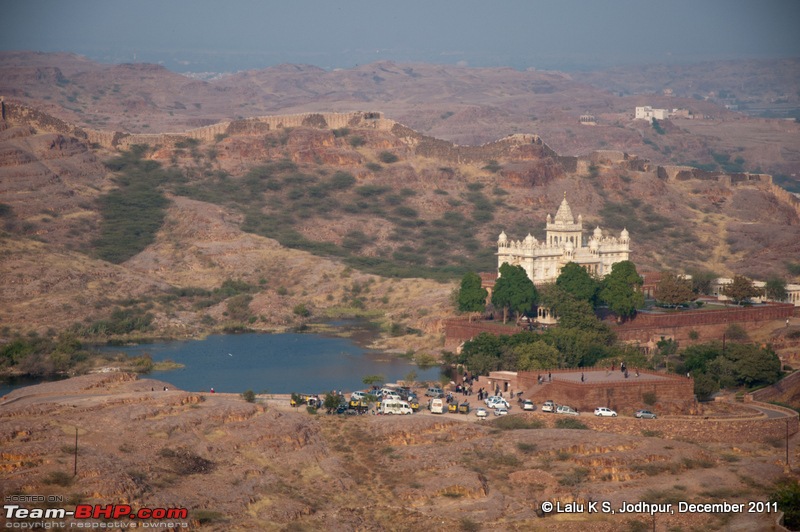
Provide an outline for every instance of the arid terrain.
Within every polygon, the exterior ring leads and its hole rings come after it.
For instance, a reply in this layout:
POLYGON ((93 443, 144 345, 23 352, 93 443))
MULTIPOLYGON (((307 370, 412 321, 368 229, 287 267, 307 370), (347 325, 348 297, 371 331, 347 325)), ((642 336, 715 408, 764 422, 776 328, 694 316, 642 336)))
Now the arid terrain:
MULTIPOLYGON (((202 83, 151 65, 100 65, 70 54, 2 54, 3 85, 8 117, 0 126, 0 179, 4 209, 2 321, 9 331, 42 333, 101 319, 123 302, 150 301, 157 336, 192 336, 226 324, 225 300, 197 312, 198 301, 168 295, 175 290, 218 288, 227 279, 238 279, 258 288, 249 305, 250 328, 275 330, 299 324, 293 309, 304 304, 317 319, 357 305, 379 314, 387 331, 393 324, 428 335, 422 342, 414 335, 388 340, 382 347, 436 349, 441 319, 452 314, 450 296, 459 270, 492 271, 497 235, 504 230, 512 239, 542 235, 545 216, 554 213, 565 193, 587 229, 599 225, 612 234, 627 228, 634 244, 634 259, 640 271, 708 269, 720 275, 742 274, 762 280, 774 274, 796 282, 788 267, 800 254, 798 203, 767 176, 731 183, 721 171, 699 171, 688 178, 658 169, 687 158, 709 162, 708 154, 747 140, 761 142, 764 159, 787 166, 799 130, 796 122, 751 118, 696 99, 697 112, 715 118, 664 125, 664 136, 629 116, 634 102, 608 95, 611 108, 626 117, 617 125, 582 126, 574 121, 590 102, 601 101, 596 90, 556 73, 379 64, 343 72, 283 66, 202 83), (97 243, 107 225, 102 203, 120 187, 121 176, 103 164, 120 154, 125 145, 90 142, 81 131, 98 131, 121 140, 135 132, 184 131, 225 120, 221 133, 198 136, 150 137, 145 158, 172 172, 163 189, 167 212, 151 244, 112 264, 98 256, 97 243), (254 129, 251 121, 237 119, 276 111, 345 110, 360 107, 380 111, 393 128, 328 128, 312 121, 301 127, 254 129), (527 111, 493 105, 490 97, 563 111, 547 119, 516 123, 527 111), (449 115, 435 102, 425 107, 434 94, 450 102, 488 100, 449 115), (455 268, 439 282, 407 279, 421 268, 455 268), (665 158, 648 151, 662 142, 673 142, 675 157, 665 158), (458 146, 429 134, 464 142, 491 142, 478 147, 458 146), (582 133, 567 143, 563 134, 573 129, 582 133), (32 109, 29 117, 15 115, 11 109, 32 109), (259 174, 268 165, 279 178, 259 174), (534 136, 499 137, 516 131, 534 136), (344 173, 355 181, 334 183, 344 173), (167 100, 176 93, 187 102, 167 100)), ((747 169, 774 167, 741 151, 747 169)))
MULTIPOLYGON (((678 502, 703 503, 763 501, 773 482, 784 475, 785 441, 742 437, 725 445, 671 434, 664 423, 692 423, 701 431, 703 420, 639 420, 628 417, 600 419, 585 413, 579 418, 589 429, 555 429, 556 414, 516 412, 506 418, 481 421, 472 415, 418 413, 411 416, 351 416, 312 414, 290 407, 286 397, 259 397, 254 405, 235 395, 162 390, 165 383, 121 374, 98 374, 17 390, 0 402, 2 495, 30 494, 63 496, 68 509, 77 504, 130 504, 135 508, 188 507, 189 518, 172 520, 209 530, 576 530, 649 530, 654 524, 658 530, 769 530, 775 515, 748 512, 680 513, 678 502), (574 503, 607 502, 612 509, 642 501, 673 505, 674 513, 564 513, 540 517, 536 511, 544 502, 574 503), (73 477, 76 427, 78 434, 77 475, 73 477)), ((759 412, 742 406, 710 405, 706 410, 708 418, 759 417, 759 412)), ((791 440, 790 461, 799 460, 796 435, 791 440)))
MULTIPOLYGON (((378 322, 382 335, 371 347, 412 355, 441 354, 444 320, 455 316, 453 294, 464 272, 495 270, 497 236, 544 238, 544 222, 565 197, 587 233, 599 225, 609 237, 628 229, 637 271, 698 271, 800 282, 800 203, 793 193, 800 172, 799 123, 781 118, 760 118, 723 107, 735 101, 776 113, 797 104, 798 62, 740 64, 743 82, 734 87, 735 66, 724 62, 682 72, 665 69, 580 74, 380 62, 330 73, 311 66, 286 65, 199 81, 150 64, 102 65, 71 54, 0 53, 0 305, 2 345, 45 339, 75 354, 75 343, 197 337, 216 332, 309 330, 340 315, 378 322), (632 117, 636 105, 689 109, 695 118, 662 121, 659 130, 632 117), (580 115, 593 115, 598 125, 581 125, 580 115)), ((291 408, 286 397, 260 396, 253 405, 237 395, 200 393, 124 373, 99 373, 17 390, 0 401, 0 495, 34 494, 64 496, 67 506, 83 503, 189 508, 189 527, 213 530, 650 530, 765 530, 775 521, 765 513, 580 514, 537 515, 542 502, 659 502, 764 501, 785 471, 785 440, 744 434, 716 444, 703 437, 705 419, 668 416, 654 420, 579 416, 586 428, 557 428, 555 416, 534 412, 479 422, 473 415, 337 416, 291 408), (71 476, 78 427, 78 475, 71 476)), ((752 342, 772 343, 794 363, 797 324, 779 322, 748 329, 752 342)), ((767 414, 741 404, 723 402, 703 408, 708 419, 759 419, 767 414)), ((796 389, 776 391, 776 399, 796 405, 796 389)), ((791 465, 799 459, 795 434, 788 443, 791 465)))

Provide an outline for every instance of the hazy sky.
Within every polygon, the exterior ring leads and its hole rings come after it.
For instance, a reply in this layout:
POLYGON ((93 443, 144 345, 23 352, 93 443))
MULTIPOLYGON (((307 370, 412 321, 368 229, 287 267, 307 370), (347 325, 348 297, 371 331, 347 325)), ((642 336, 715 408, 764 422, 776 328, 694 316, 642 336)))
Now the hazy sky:
POLYGON ((175 70, 237 70, 286 63, 307 63, 326 68, 348 67, 383 59, 405 62, 463 63, 475 66, 501 66, 572 69, 648 62, 693 62, 711 59, 783 57, 800 57, 800 1, 796 0, 508 0, 281 0, 0 0, 0 50, 69 51, 107 62, 158 61, 175 70))

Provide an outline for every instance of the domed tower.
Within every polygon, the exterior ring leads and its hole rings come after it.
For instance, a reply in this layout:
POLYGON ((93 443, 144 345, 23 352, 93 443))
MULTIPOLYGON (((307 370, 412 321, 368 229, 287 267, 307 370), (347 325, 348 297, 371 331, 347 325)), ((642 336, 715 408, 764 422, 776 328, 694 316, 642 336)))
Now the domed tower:
POLYGON ((567 242, 571 242, 573 249, 582 247, 582 216, 577 223, 576 223, 570 207, 566 199, 566 191, 563 200, 552 222, 550 220, 549 214, 546 225, 546 242, 549 247, 564 247, 567 242))

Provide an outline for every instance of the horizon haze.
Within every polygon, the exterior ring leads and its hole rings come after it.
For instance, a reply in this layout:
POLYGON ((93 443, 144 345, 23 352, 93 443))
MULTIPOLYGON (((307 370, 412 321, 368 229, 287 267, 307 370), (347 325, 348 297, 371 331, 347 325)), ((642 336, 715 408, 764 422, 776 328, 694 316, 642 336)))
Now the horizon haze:
POLYGON ((7 3, 6 14, 0 22, 0 49, 75 53, 103 63, 151 62, 178 72, 234 72, 286 63, 309 64, 330 70, 385 60, 408 63, 418 62, 472 66, 577 71, 647 63, 689 63, 725 59, 756 59, 800 56, 800 39, 796 38, 795 26, 800 17, 800 2, 773 0, 764 2, 715 0, 698 3, 682 0, 665 3, 618 0, 605 3, 517 1, 490 4, 474 0, 445 0, 433 3, 417 0, 396 4, 359 0, 343 4, 314 0, 292 3, 266 3, 249 0, 223 4, 210 0, 185 0, 132 2, 92 0, 76 3, 47 0, 7 3))

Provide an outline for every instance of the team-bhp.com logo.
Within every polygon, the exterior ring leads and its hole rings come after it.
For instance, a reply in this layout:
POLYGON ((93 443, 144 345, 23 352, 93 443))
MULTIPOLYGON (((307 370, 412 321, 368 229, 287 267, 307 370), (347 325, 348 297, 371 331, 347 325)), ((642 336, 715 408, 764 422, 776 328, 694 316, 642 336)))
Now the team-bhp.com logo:
MULTIPOLYGON (((125 522, 126 526, 119 524, 114 528, 135 528, 139 527, 144 528, 162 528, 166 520, 185 520, 188 516, 188 508, 142 508, 135 510, 129 505, 98 505, 78 504, 73 511, 62 508, 25 508, 17 504, 4 504, 4 516, 7 520, 5 528, 67 528, 67 523, 58 520, 74 519, 79 521, 70 523, 70 528, 97 528, 79 520, 113 520, 125 522), (38 525, 30 520, 42 520, 38 525), (45 519, 50 521, 47 526, 43 525, 45 519)), ((187 523, 176 522, 168 528, 186 527, 187 523)))

